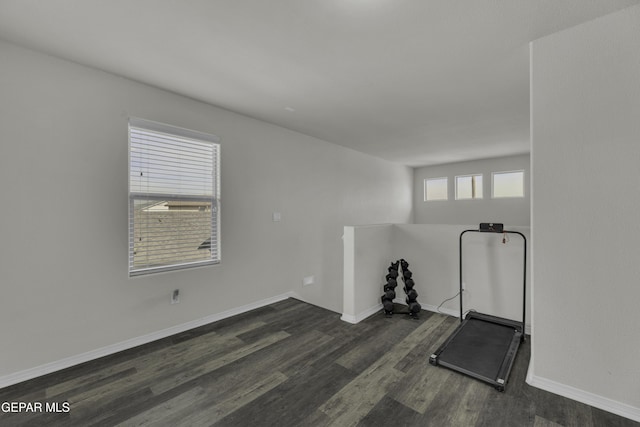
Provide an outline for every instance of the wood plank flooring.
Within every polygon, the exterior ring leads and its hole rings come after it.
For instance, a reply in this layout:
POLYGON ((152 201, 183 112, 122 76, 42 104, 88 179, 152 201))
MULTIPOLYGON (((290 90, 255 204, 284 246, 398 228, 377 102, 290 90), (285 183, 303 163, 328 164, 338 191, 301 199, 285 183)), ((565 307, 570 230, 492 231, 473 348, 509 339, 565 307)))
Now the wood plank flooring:
POLYGON ((381 312, 356 325, 341 322, 338 314, 292 299, 265 307, 145 345, 0 390, 0 402, 42 402, 43 413, 0 413, 0 426, 340 426, 577 426, 581 427, 636 426, 640 424, 528 386, 525 380, 530 351, 529 342, 522 345, 505 392, 501 393, 483 383, 428 363, 428 357, 457 325, 457 318, 422 311, 419 321, 400 314, 387 319, 381 312), (46 402, 71 405, 69 412, 44 412, 46 402))

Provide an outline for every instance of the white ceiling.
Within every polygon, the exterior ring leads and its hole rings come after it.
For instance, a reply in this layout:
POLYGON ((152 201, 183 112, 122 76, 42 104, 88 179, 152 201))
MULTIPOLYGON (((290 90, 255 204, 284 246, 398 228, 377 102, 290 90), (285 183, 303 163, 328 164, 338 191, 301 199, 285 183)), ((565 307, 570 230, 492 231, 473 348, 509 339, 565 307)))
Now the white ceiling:
POLYGON ((529 41, 640 2, 636 0, 97 0, 0 0, 0 38, 5 40, 140 81, 366 153, 411 166, 419 166, 529 152, 529 41))

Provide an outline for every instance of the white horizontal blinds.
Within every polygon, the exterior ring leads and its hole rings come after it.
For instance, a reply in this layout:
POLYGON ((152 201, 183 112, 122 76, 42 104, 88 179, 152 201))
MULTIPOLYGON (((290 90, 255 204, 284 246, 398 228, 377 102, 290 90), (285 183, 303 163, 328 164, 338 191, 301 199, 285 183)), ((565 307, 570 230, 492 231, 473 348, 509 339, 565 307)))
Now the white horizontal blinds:
POLYGON ((131 147, 131 165, 130 188, 132 192, 147 195, 170 195, 176 198, 186 197, 187 198, 208 196, 213 197, 213 144, 182 137, 131 127, 130 131, 131 147))
POLYGON ((220 259, 220 239, 219 234, 220 212, 219 208, 220 192, 220 145, 214 142, 212 154, 214 172, 213 175, 213 195, 214 193, 211 215, 211 237, 210 252, 212 260, 219 261, 220 259))
POLYGON ((218 194, 219 144, 179 134, 183 130, 166 127, 169 131, 165 131, 163 125, 152 123, 148 126, 140 126, 133 122, 129 127, 130 142, 129 193, 130 197, 129 250, 129 270, 131 275, 211 263, 219 261, 218 216, 217 202, 218 194))
POLYGON ((474 174, 476 175, 457 176, 455 177, 456 181, 456 200, 475 199, 483 199, 483 178, 482 174, 474 174))
POLYGON ((524 197, 524 173, 523 169, 518 171, 496 172, 492 173, 493 182, 492 189, 494 198, 524 197))

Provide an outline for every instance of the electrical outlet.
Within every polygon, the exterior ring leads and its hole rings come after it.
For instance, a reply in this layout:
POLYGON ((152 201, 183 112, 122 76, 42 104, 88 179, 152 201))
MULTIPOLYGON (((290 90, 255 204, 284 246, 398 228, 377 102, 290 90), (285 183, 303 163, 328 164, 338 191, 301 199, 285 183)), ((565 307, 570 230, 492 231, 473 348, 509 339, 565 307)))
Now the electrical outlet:
POLYGON ((462 291, 465 291, 466 289, 466 285, 463 281, 462 283, 462 291))
POLYGON ((303 278, 303 286, 307 286, 313 284, 315 280, 314 277, 315 276, 308 276, 303 278))
POLYGON ((177 289, 173 291, 171 298, 171 304, 176 304, 180 302, 180 300, 179 289, 177 289))

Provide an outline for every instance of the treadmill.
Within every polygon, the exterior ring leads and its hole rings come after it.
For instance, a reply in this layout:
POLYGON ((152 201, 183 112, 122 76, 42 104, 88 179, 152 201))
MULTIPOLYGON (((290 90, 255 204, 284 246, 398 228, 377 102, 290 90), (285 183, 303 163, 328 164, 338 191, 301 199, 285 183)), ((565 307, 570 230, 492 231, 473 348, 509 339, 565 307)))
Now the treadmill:
POLYGON ((439 365, 475 378, 493 385, 499 391, 504 391, 514 361, 521 342, 525 342, 526 282, 526 237, 520 232, 503 230, 503 224, 497 223, 481 223, 478 230, 464 230, 459 236, 460 270, 460 324, 440 347, 430 356, 429 361, 432 365, 439 365), (463 311, 463 273, 462 248, 463 236, 468 232, 517 234, 522 237, 524 246, 523 279, 522 322, 471 311, 464 318, 463 311))

